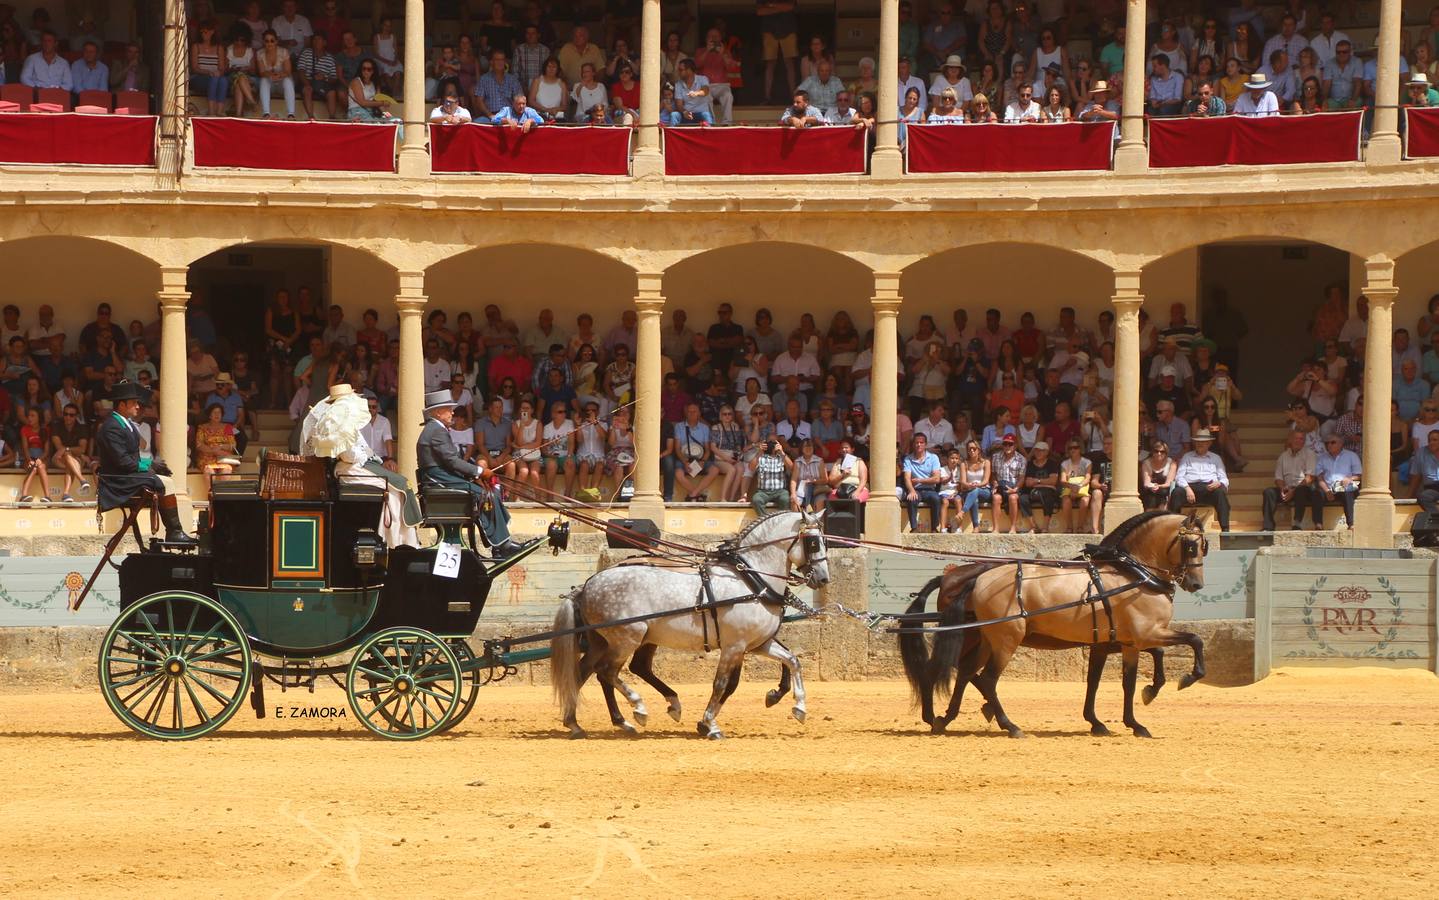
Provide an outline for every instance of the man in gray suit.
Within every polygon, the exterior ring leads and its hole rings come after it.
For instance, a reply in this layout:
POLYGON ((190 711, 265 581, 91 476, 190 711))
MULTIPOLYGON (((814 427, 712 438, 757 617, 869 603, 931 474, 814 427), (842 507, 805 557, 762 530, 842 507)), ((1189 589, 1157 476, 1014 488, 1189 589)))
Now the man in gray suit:
POLYGON ((509 516, 497 491, 492 490, 488 483, 492 473, 489 466, 481 460, 479 465, 461 457, 449 430, 456 404, 449 390, 440 390, 425 395, 426 421, 417 444, 417 463, 419 484, 470 490, 475 497, 475 520, 495 559, 507 558, 521 548, 511 539, 508 526, 509 516))

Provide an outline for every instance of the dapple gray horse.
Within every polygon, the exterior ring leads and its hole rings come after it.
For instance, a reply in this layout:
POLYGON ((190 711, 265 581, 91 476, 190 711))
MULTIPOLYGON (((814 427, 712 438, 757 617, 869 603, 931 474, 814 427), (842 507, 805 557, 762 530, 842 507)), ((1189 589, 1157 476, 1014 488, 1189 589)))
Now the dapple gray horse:
MULTIPOLYGON (((721 651, 710 701, 696 728, 703 737, 723 738, 715 722, 732 680, 747 653, 757 652, 780 662, 788 671, 793 682, 795 719, 805 721, 805 694, 797 657, 776 639, 786 609, 782 602, 790 570, 798 571, 810 588, 818 589, 829 581, 828 561, 819 518, 796 512, 783 512, 764 517, 746 527, 731 543, 728 556, 749 570, 745 576, 735 564, 711 559, 707 592, 699 572, 637 565, 615 567, 596 574, 557 610, 553 628, 566 632, 586 623, 600 623, 671 610, 684 610, 669 616, 593 629, 582 657, 578 634, 564 634, 552 640, 552 682, 572 738, 585 736, 575 719, 580 687, 590 672, 625 696, 642 725, 648 716, 641 696, 618 678, 621 669, 638 648, 647 645, 697 652, 716 647, 721 651), (722 604, 710 610, 684 608, 712 601, 722 604), (729 600, 759 593, 764 596, 725 604, 729 600)), ((679 701, 670 694, 669 714, 680 720, 679 701)), ((634 726, 622 718, 615 724, 632 733, 634 726)))

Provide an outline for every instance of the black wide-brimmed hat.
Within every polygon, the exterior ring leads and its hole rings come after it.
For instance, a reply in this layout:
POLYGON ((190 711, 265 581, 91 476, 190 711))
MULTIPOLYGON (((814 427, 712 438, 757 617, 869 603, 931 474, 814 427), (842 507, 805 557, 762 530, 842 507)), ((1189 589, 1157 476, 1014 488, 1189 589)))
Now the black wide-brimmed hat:
POLYGON ((109 398, 112 403, 131 400, 136 400, 144 403, 151 393, 141 385, 127 381, 121 381, 113 386, 109 394, 109 398))

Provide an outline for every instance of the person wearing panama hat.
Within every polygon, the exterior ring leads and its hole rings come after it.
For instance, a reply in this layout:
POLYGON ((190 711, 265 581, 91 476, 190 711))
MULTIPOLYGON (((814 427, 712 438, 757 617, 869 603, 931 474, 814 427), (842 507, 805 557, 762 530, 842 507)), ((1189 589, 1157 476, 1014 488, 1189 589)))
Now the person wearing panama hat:
POLYGON ((928 91, 932 98, 942 97, 947 90, 954 91, 958 105, 962 108, 972 101, 973 95, 972 84, 965 74, 966 69, 959 54, 951 54, 944 60, 940 74, 935 76, 928 91))
POLYGON ((1207 429, 1201 428, 1192 433, 1193 450, 1185 454, 1179 463, 1169 501, 1169 511, 1179 513, 1186 505, 1208 505, 1214 507, 1222 532, 1230 531, 1230 505, 1228 496, 1229 478, 1220 455, 1210 452, 1216 437, 1207 429))
POLYGON ((1244 85, 1244 93, 1235 101, 1234 114, 1239 116, 1256 117, 1276 116, 1280 114, 1277 97, 1269 89, 1273 84, 1265 74, 1257 72, 1250 75, 1244 85))
POLYGON ((1087 102, 1076 117, 1077 121, 1086 122, 1119 121, 1120 115, 1118 109, 1112 108, 1110 102, 1112 94, 1111 86, 1105 80, 1096 80, 1089 89, 1087 102))
POLYGON ((95 446, 98 459, 97 507, 100 512, 125 506, 143 490, 152 490, 159 498, 159 512, 165 528, 165 542, 179 544, 194 544, 197 540, 186 533, 181 523, 176 486, 168 466, 158 457, 141 459, 139 433, 133 421, 149 392, 140 386, 128 381, 120 381, 111 389, 109 398, 113 406, 112 411, 101 420, 96 429, 95 446))
POLYGON ((507 558, 520 549, 510 536, 508 524, 510 518, 498 491, 490 487, 494 472, 483 455, 473 462, 461 456, 449 429, 457 404, 449 389, 428 392, 424 398, 424 412, 426 419, 417 444, 417 476, 420 484, 469 490, 476 498, 474 518, 495 559, 507 558))
POLYGON ((1439 91, 1435 90, 1427 74, 1422 72, 1414 72, 1407 83, 1407 98, 1403 105, 1407 107, 1418 107, 1425 108, 1439 106, 1439 91))

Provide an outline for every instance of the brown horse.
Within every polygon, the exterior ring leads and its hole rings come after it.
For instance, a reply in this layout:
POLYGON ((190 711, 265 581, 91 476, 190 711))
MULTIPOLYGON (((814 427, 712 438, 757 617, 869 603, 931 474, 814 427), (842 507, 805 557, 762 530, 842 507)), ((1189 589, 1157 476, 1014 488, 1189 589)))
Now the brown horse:
MULTIPOLYGON (((903 667, 925 724, 932 725, 934 721, 934 695, 948 696, 953 692, 952 676, 961 657, 977 647, 980 637, 975 629, 960 632, 941 633, 932 644, 917 630, 900 632, 898 642, 903 667)), ((977 563, 964 566, 950 565, 923 586, 907 609, 906 614, 924 613, 929 595, 939 590, 935 608, 942 614, 959 600, 961 610, 978 575, 1000 563, 977 563)), ((1109 735, 1109 730, 1093 711, 1103 669, 1109 655, 1123 651, 1118 642, 1091 645, 1083 716, 1091 725, 1091 733, 1097 736, 1109 735)), ((1143 689, 1142 696, 1146 705, 1154 700, 1166 682, 1163 666, 1164 648, 1157 647, 1147 650, 1154 660, 1153 681, 1143 689)), ((994 719, 993 709, 987 701, 980 709, 988 721, 994 719)), ((788 672, 781 671, 782 682, 788 672)), ((976 678, 969 681, 978 687, 976 678)))
MULTIPOLYGON (((1093 563, 1093 577, 1101 590, 1123 589, 1109 598, 1109 613, 1097 602, 1064 607, 1094 589, 1090 568, 1021 561, 991 566, 963 584, 942 615, 941 626, 961 624, 967 619, 988 623, 977 628, 979 639, 967 648, 961 631, 942 631, 936 641, 937 666, 956 657, 956 685, 945 715, 934 719, 930 729, 940 734, 958 715, 965 685, 973 680, 998 724, 1016 738, 1024 734, 1006 715, 994 688, 1019 645, 1051 650, 1117 644, 1123 657, 1124 722, 1136 736, 1149 737, 1149 732, 1134 718, 1133 705, 1140 652, 1187 644, 1195 657, 1193 670, 1180 679, 1181 690, 1204 677, 1203 644, 1196 634, 1171 630, 1173 585, 1192 592, 1203 587, 1203 561, 1208 545, 1197 519, 1154 510, 1125 521, 1100 544, 1115 555, 1093 563)), ((1105 657, 1095 653, 1090 660, 1091 684, 1096 684, 1105 657)), ((1092 715, 1092 688, 1085 709, 1096 735, 1108 732, 1092 715)))

